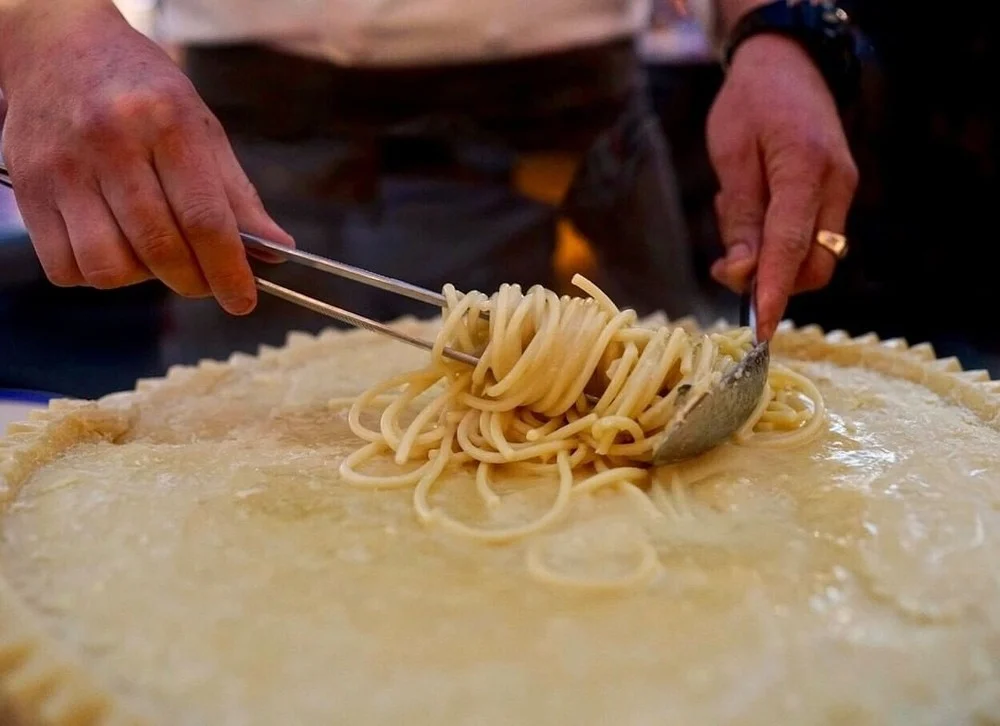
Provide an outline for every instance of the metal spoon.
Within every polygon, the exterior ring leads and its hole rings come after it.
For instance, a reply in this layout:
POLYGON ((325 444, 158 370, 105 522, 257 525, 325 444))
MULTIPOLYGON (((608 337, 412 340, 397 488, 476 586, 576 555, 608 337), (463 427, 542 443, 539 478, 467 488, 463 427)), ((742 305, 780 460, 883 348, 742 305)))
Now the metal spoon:
POLYGON ((756 286, 754 281, 749 292, 741 301, 740 324, 751 328, 754 346, 743 359, 726 371, 715 385, 698 395, 683 401, 679 410, 661 435, 661 440, 654 454, 653 464, 659 466, 678 462, 704 453, 715 447, 731 436, 747 421, 759 402, 766 383, 769 363, 769 345, 767 341, 760 342, 757 337, 756 286))

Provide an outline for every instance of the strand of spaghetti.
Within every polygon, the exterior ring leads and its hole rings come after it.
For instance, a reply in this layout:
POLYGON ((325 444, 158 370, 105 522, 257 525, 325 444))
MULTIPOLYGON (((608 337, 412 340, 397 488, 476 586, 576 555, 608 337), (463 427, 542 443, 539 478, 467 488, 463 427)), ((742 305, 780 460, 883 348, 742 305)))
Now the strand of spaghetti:
POLYGON ((615 416, 633 418, 650 404, 653 398, 660 389, 672 362, 662 354, 666 348, 669 331, 661 328, 647 344, 635 367, 635 372, 628 380, 617 398, 606 413, 615 416))
POLYGON ((624 311, 616 314, 606 323, 592 345, 589 355, 571 385, 569 390, 577 392, 573 402, 583 395, 586 385, 600 362, 602 351, 607 347, 614 336, 620 329, 634 320, 634 313, 630 311, 624 311))
MULTIPOLYGON (((327 400, 326 406, 329 410, 333 410, 341 408, 347 408, 352 406, 358 401, 358 396, 342 396, 340 397, 334 397, 327 400)), ((382 394, 375 397, 369 401, 370 404, 375 403, 384 402, 388 403, 391 399, 388 395, 382 394)))
POLYGON ((348 424, 354 434, 369 442, 383 441, 383 435, 381 431, 370 430, 360 422, 360 415, 374 400, 390 391, 409 384, 414 381, 426 377, 432 380, 440 377, 439 373, 431 369, 404 374, 390 378, 380 384, 370 388, 355 400, 348 413, 348 424))
POLYGON ((513 450, 511 456, 507 457, 495 451, 489 451, 478 446, 473 443, 470 430, 472 423, 475 419, 475 411, 472 416, 466 415, 458 426, 457 433, 457 439, 462 449, 471 454, 478 460, 485 463, 500 464, 526 460, 539 457, 544 454, 552 454, 573 448, 573 443, 568 440, 547 441, 535 444, 526 444, 513 450))
POLYGON ((642 428, 634 418, 622 415, 607 415, 598 419, 591 428, 591 433, 597 440, 602 442, 602 446, 597 451, 602 454, 607 453, 619 433, 625 433, 632 437, 634 442, 645 441, 646 435, 642 428), (605 446, 605 437, 608 437, 605 446))
POLYGON ((570 497, 573 480, 573 475, 566 452, 559 452, 557 459, 559 478, 557 494, 550 508, 536 520, 524 524, 502 529, 476 528, 458 521, 445 514, 441 509, 433 508, 429 505, 428 498, 433 482, 427 477, 423 478, 414 493, 415 510, 422 521, 434 524, 454 534, 493 543, 519 539, 543 530, 565 514, 570 497))
POLYGON ((640 481, 648 477, 648 470, 634 467, 612 469, 592 475, 574 487, 573 491, 574 495, 583 495, 592 494, 603 487, 627 482, 640 481))
POLYGON ((477 466, 475 481, 477 491, 487 507, 493 508, 500 504, 501 498, 493 491, 489 477, 491 465, 484 463, 477 466))
POLYGON ((416 416, 400 438, 396 447, 395 460, 397 464, 402 465, 408 460, 414 446, 429 440, 441 439, 440 430, 424 431, 425 426, 429 424, 432 418, 440 412, 454 398, 465 383, 469 373, 458 377, 448 389, 424 407, 416 416))
POLYGON ((619 482, 617 488, 628 497, 632 502, 636 504, 637 508, 651 520, 656 521, 664 519, 666 515, 655 506, 650 497, 633 483, 628 481, 619 482))
MULTIPOLYGON (((590 301, 576 298, 569 300, 563 327, 571 333, 564 345, 564 350, 568 352, 579 350, 593 350, 595 333, 603 329, 607 321, 607 316, 590 301)), ((578 364, 573 376, 565 375, 557 375, 550 377, 547 391, 536 405, 537 409, 543 412, 553 411, 557 415, 571 408, 577 401, 584 385, 593 376, 593 370, 588 370, 587 360, 582 365, 578 364)), ((594 360, 594 369, 599 364, 599 360, 594 360)))
POLYGON ((443 360, 443 350, 448 340, 455 335, 454 331, 460 327, 463 318, 472 305, 475 299, 476 295, 465 295, 447 310, 443 320, 440 334, 436 337, 431 350, 432 360, 443 360))
POLYGON ((427 521, 425 515, 428 511, 426 497, 430 489, 438 480, 451 458, 451 446, 453 442, 455 433, 454 429, 448 429, 442 441, 442 446, 428 460, 427 469, 422 472, 413 490, 413 502, 416 513, 422 520, 427 521))
POLYGON ((572 280, 572 284, 595 300, 604 310, 613 315, 618 313, 619 309, 609 297, 595 284, 580 274, 575 274, 572 280))
POLYGON ((767 404, 755 411, 755 415, 734 435, 734 442, 743 446, 774 449, 783 449, 797 447, 814 439, 824 424, 825 420, 825 404, 821 393, 811 380, 785 367, 774 363, 769 374, 769 385, 789 387, 799 390, 811 403, 812 411, 802 413, 803 422, 793 430, 778 432, 755 432, 754 428, 767 408, 767 404))
POLYGON ((562 426, 558 426, 560 419, 553 419, 542 427, 531 428, 526 432, 525 436, 528 441, 553 440, 570 438, 579 432, 585 430, 598 420, 597 414, 591 413, 567 423, 562 426))
POLYGON ((480 412, 480 431, 484 436, 486 443, 492 446, 496 451, 507 459, 512 459, 514 455, 514 449, 504 433, 504 418, 513 419, 513 412, 480 412))
MULTIPOLYGON (((634 343, 630 342, 625 345, 621 356, 612 363, 614 367, 613 372, 601 396, 594 406, 594 411, 605 412, 616 398, 624 386, 628 378, 632 373, 639 358, 639 347, 634 343)), ((611 371, 610 365, 607 370, 611 371)))
POLYGON ((661 570, 657 552, 649 542, 639 542, 640 554, 639 560, 634 570, 621 576, 600 578, 584 576, 575 576, 557 572, 547 566, 541 553, 543 542, 535 542, 528 550, 526 559, 528 572, 537 581, 566 588, 595 591, 615 591, 633 588, 646 584, 661 570))
POLYGON ((355 487, 362 488, 381 489, 405 488, 415 485, 425 473, 431 469, 434 462, 430 459, 412 471, 393 475, 375 475, 367 474, 357 471, 357 467, 371 460, 377 455, 386 451, 384 445, 377 443, 369 443, 352 453, 342 461, 339 467, 339 473, 342 480, 355 487))
MULTIPOLYGON (((537 361, 539 350, 549 345, 559 323, 560 313, 559 301, 555 294, 547 290, 542 292, 545 309, 530 341, 511 368, 507 370, 497 367, 492 367, 492 371, 497 377, 497 381, 493 384, 485 387, 484 394, 492 399, 498 399, 513 388, 517 382, 529 380, 525 375, 537 361)), ((512 317, 512 323, 519 319, 523 320, 527 317, 528 307, 518 307, 512 317)), ((484 356, 476 370, 478 374, 481 369, 484 379, 488 365, 484 356)), ((509 338, 503 336, 492 337, 486 351, 493 345, 495 340, 499 340, 501 344, 509 338)))
MULTIPOLYGON (((407 409, 414 399, 428 390, 436 382, 431 379, 420 379, 407 384, 397 398, 384 409, 380 418, 380 429, 385 443, 396 453, 396 464, 404 464, 407 459, 405 455, 401 457, 399 453, 401 441, 405 433, 399 422, 400 413, 407 409)), ((449 396, 447 390, 424 408, 419 417, 429 409, 433 411, 441 409, 449 396)))
MULTIPOLYGON (((528 460, 505 465, 512 471, 540 476, 557 472, 555 464, 550 461, 533 462, 528 460)), ((570 468, 577 469, 589 463, 599 461, 594 459, 592 448, 578 442, 570 454, 570 468)))

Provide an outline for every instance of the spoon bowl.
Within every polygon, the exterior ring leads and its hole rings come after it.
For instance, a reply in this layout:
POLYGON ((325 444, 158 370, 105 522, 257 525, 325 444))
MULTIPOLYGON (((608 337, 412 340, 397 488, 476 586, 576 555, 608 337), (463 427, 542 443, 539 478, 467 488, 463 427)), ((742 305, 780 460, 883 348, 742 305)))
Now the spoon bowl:
POLYGON ((722 443, 745 424, 759 403, 767 381, 769 365, 769 342, 758 341, 756 319, 756 286, 753 282, 748 294, 741 300, 740 323, 751 328, 755 345, 742 359, 726 371, 715 384, 695 395, 682 394, 678 411, 665 428, 653 457, 653 465, 660 466, 674 463, 703 454, 722 443))
POLYGON ((769 343, 763 342, 757 344, 736 364, 724 373, 717 383, 699 394, 683 402, 678 412, 664 430, 661 440, 654 454, 653 464, 659 466, 678 462, 704 453, 715 447, 731 436, 744 425, 757 406, 767 381, 769 361, 769 343))

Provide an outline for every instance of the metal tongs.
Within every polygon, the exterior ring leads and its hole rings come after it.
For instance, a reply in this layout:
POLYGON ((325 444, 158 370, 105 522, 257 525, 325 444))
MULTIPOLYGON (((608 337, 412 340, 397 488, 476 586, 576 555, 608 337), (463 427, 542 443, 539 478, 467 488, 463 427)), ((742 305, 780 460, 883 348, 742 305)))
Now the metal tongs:
MULTIPOLYGON (((741 325, 751 325, 755 345, 743 359, 726 372, 714 386, 696 395, 681 394, 679 411, 663 431, 653 458, 654 465, 674 463, 706 452, 728 438, 746 422, 760 400, 766 381, 769 358, 768 343, 757 341, 755 292, 753 288, 741 308, 741 325)), ((241 231, 241 239, 248 250, 299 264, 440 308, 447 302, 443 295, 409 283, 269 241, 241 231)), ((255 283, 259 290, 355 327, 369 330, 426 350, 432 350, 432 343, 402 332, 382 323, 255 276, 255 283)), ((445 347, 442 354, 450 359, 473 366, 480 360, 473 355, 445 347)), ((13 189, 12 181, 5 167, 0 164, 0 184, 13 189)))

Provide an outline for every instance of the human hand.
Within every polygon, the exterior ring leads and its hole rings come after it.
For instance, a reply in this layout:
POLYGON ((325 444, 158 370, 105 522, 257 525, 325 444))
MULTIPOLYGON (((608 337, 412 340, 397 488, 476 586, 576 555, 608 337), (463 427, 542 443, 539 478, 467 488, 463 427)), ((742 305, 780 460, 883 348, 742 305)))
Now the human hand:
POLYGON ((242 170, 221 127, 179 69, 158 46, 131 28, 114 7, 104 3, 73 3, 32 3, 7 25, 4 47, 0 52, 0 83, 9 106, 2 136, 3 155, 14 182, 19 208, 46 276, 56 285, 114 288, 157 277, 178 294, 191 297, 214 295, 228 312, 241 315, 252 310, 258 297, 238 229, 290 245, 294 242, 266 213, 255 190, 242 170))
POLYGON ((720 232, 727 253, 712 266, 712 277, 736 291, 744 291, 756 269, 758 330, 763 339, 771 338, 793 293, 821 288, 831 280, 836 262, 834 255, 814 242, 819 229, 842 233, 859 177, 833 99, 823 78, 806 53, 794 41, 775 35, 758 35, 744 42, 734 54, 729 72, 710 113, 707 126, 708 151, 721 185, 716 201, 720 232))

